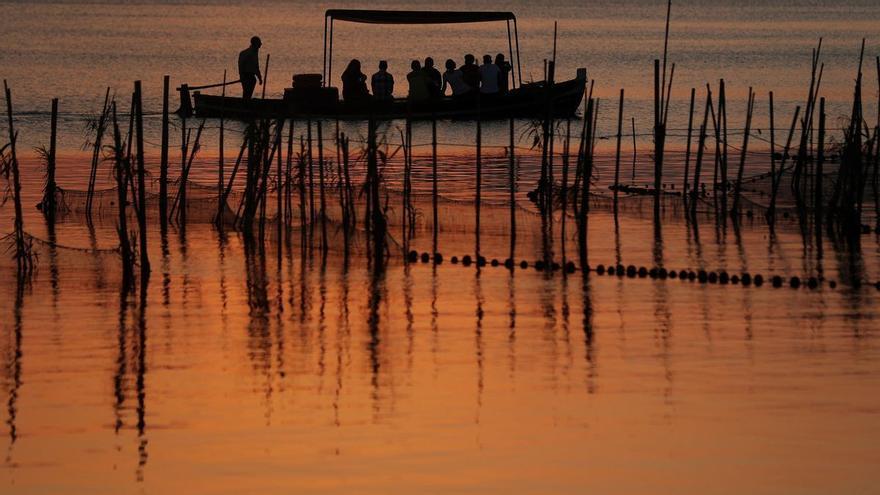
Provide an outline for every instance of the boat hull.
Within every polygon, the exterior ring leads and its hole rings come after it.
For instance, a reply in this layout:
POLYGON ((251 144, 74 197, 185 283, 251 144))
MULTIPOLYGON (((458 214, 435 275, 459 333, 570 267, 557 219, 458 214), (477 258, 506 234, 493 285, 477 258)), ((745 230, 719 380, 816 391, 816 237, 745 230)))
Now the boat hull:
POLYGON ((457 98, 447 97, 412 105, 406 98, 386 102, 368 101, 353 103, 342 101, 334 101, 321 104, 312 104, 305 108, 292 98, 278 99, 257 99, 245 100, 239 97, 221 96, 193 93, 195 116, 205 118, 219 117, 243 119, 266 118, 327 118, 351 120, 409 118, 414 119, 491 119, 541 117, 551 114, 556 117, 567 117, 574 116, 583 99, 586 82, 585 76, 549 85, 543 82, 523 85, 502 96, 474 96, 457 98))

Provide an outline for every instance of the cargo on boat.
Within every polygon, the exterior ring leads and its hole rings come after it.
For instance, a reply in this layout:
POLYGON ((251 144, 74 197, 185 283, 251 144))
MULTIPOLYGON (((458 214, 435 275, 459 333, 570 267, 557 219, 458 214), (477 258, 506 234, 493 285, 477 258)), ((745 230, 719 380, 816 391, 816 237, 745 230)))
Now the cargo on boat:
POLYGON ((553 63, 549 64, 543 81, 527 83, 522 81, 516 16, 510 12, 401 11, 373 10, 346 10, 330 9, 325 13, 324 46, 324 62, 321 74, 302 74, 293 76, 291 87, 285 89, 283 98, 245 98, 203 93, 201 90, 220 87, 224 84, 201 86, 182 85, 179 89, 181 99, 180 114, 206 118, 221 117, 246 119, 257 118, 293 118, 386 119, 401 118, 424 119, 431 118, 454 119, 538 117, 545 116, 566 117, 575 115, 583 99, 587 81, 586 69, 578 68, 574 79, 555 82, 553 63), (333 35, 334 21, 379 24, 430 24, 469 23, 503 21, 507 23, 511 65, 511 87, 506 93, 489 95, 476 92, 463 96, 443 96, 414 102, 406 98, 396 98, 388 100, 362 99, 348 102, 339 98, 339 89, 328 84, 332 77, 333 35))

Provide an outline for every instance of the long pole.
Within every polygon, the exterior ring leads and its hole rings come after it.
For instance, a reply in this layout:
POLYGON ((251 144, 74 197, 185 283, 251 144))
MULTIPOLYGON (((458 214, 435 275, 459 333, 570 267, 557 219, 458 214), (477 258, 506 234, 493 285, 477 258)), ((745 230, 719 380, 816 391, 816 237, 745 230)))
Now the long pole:
POLYGON ((432 219, 433 229, 432 236, 433 240, 432 245, 433 249, 433 253, 438 253, 438 247, 439 220, 438 205, 438 170, 437 147, 437 122, 436 117, 432 117, 432 139, 431 143, 432 151, 432 163, 431 167, 432 177, 432 219))
POLYGON ((618 120, 616 142, 615 165, 614 180, 613 199, 614 211, 617 212, 618 200, 618 193, 620 182, 620 159, 621 155, 623 111, 624 105, 624 89, 621 87, 619 97, 619 105, 618 120))
POLYGON ((514 118, 509 118, 509 161, 508 168, 510 215, 510 249, 509 258, 513 261, 515 258, 516 234, 516 200, 515 196, 516 180, 516 170, 514 124, 514 118))
MULTIPOLYGON (((141 81, 135 81, 136 109, 136 122, 137 140, 136 145, 138 193, 138 213, 141 278, 142 289, 145 289, 150 273, 150 264, 148 255, 147 244, 146 206, 145 185, 144 141, 143 130, 143 110, 141 81)), ((146 295, 142 293, 141 297, 145 299, 146 295)), ((181 208, 185 208, 184 204, 181 208)))
MULTIPOLYGON (((166 225, 168 216, 167 213, 168 190, 167 190, 169 154, 169 105, 170 77, 166 74, 163 78, 163 99, 162 110, 161 133, 160 167, 159 188, 159 208, 160 224, 166 225)), ((221 144, 222 142, 222 118, 221 120, 221 144)))
POLYGON ((324 168, 323 145, 322 122, 319 120, 317 124, 318 168, 319 172, 319 191, 320 211, 321 223, 322 245, 322 251, 325 255, 328 250, 328 242, 326 209, 324 168))
POLYGON ((695 104, 695 88, 691 89, 689 112, 687 140, 685 155, 685 165, 683 177, 682 194, 683 199, 687 202, 687 195, 689 179, 689 170, 691 150, 693 123, 693 116, 695 104))
POLYGON ((56 209, 55 197, 56 195, 56 182, 55 178, 56 168, 56 152, 57 130, 58 104, 58 98, 53 98, 51 104, 51 120, 50 141, 47 159, 47 178, 43 204, 44 212, 47 216, 50 222, 54 222, 56 209))

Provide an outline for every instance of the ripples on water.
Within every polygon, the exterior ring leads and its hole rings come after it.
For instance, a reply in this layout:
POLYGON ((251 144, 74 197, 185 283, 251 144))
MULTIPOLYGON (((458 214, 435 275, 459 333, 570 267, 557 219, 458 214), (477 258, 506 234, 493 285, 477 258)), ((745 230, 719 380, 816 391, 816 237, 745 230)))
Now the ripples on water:
MULTIPOLYGON (((857 248, 825 239, 820 247, 786 221, 773 234, 757 219, 736 229, 705 220, 696 230, 672 213, 656 226, 650 217, 628 209, 616 223, 608 212, 594 211, 590 219, 590 262, 824 277, 841 285, 797 290, 602 276, 562 276, 527 270, 451 265, 447 259, 473 249, 466 203, 449 206, 440 245, 447 263, 405 265, 396 255, 383 275, 374 277, 360 261, 346 265, 334 250, 325 263, 271 237, 262 247, 200 223, 149 234, 153 271, 146 303, 120 296, 118 258, 103 249, 116 245, 111 218, 90 228, 71 218, 49 231, 34 208, 43 180, 35 159, 24 157, 26 230, 67 247, 40 247, 39 271, 31 284, 21 288, 0 261, 0 378, 4 492, 354 492, 635 492, 871 493, 877 483, 880 367, 877 339, 879 291, 850 282, 880 280, 880 237, 863 235, 857 248)), ((255 8, 234 2, 118 5, 8 2, 0 6, 9 40, 0 61, 14 89, 24 149, 46 142, 48 99, 62 97, 60 186, 83 189, 88 161, 80 153, 82 116, 95 110, 107 84, 126 94, 132 78, 145 79, 149 108, 157 108, 161 74, 172 73, 176 81, 213 81, 251 31, 260 33, 272 54, 273 70, 302 71, 319 67, 322 6, 268 2, 255 8)), ((864 34, 876 48, 879 10, 870 2, 707 5, 700 2, 677 7, 671 49, 679 65, 671 121, 686 122, 686 89, 723 76, 744 96, 747 85, 776 90, 782 107, 799 102, 806 90, 810 48, 820 34, 826 36, 828 98, 845 114, 858 42, 864 34)), ((492 7, 517 11, 528 68, 540 69, 555 18, 561 20, 560 72, 588 64, 601 96, 610 101, 622 84, 632 96, 632 117, 649 119, 646 72, 662 37, 662 6, 639 1, 619 3, 506 3, 492 7)), ((472 186, 471 164, 458 144, 473 142, 472 125, 441 123, 444 155, 442 194, 468 199, 472 186)), ((357 41, 365 59, 388 57, 394 68, 423 53, 384 50, 385 32, 371 28, 339 33, 340 61, 357 41)), ((486 198, 505 197, 504 165, 505 125, 487 124, 486 198)), ((504 33, 459 27, 441 31, 433 53, 481 51, 504 33)), ((482 234, 482 252, 488 257, 506 258, 508 237, 501 227, 482 234)), ((542 246, 537 232, 520 232, 518 258, 537 260, 542 246)), ((211 185, 215 162, 207 150, 190 177, 211 185)), ((537 169, 526 159, 519 170, 519 198, 535 183, 537 169)), ((158 118, 148 119, 148 153, 155 156, 158 118)), ((505 225, 504 213, 485 208, 486 224, 505 225)), ((0 206, 0 225, 9 230, 11 205, 0 206)), ((421 231, 413 247, 430 250, 430 234, 421 231)), ((400 36, 407 47, 425 34, 414 29, 400 36)), ((680 163, 672 161, 666 180, 679 181, 680 163)), ((270 75, 270 89, 280 93, 284 77, 270 75)), ((749 165, 759 172, 768 160, 760 153, 749 165)), ((230 131, 227 150, 236 150, 238 135, 230 131)), ((416 142, 426 142, 425 127, 416 126, 416 142)), ((604 119, 614 119, 612 106, 602 102, 604 119)), ((424 181, 425 167, 417 163, 416 177, 424 181)), ((651 174, 639 166, 637 183, 651 174)), ((363 130, 343 124, 352 137, 363 130)), ((608 181, 608 161, 598 171, 608 181)))

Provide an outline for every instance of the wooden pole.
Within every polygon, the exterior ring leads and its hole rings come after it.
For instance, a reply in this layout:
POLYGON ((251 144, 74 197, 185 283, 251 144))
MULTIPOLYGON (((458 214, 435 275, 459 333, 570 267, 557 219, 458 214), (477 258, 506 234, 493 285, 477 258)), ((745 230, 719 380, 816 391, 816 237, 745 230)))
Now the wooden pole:
POLYGON ((432 116, 432 138, 431 142, 432 152, 432 162, 431 166, 432 178, 432 222, 433 226, 432 237, 432 242, 433 254, 438 252, 439 217, 438 206, 438 168, 437 145, 437 123, 436 116, 432 116))
POLYGON ((15 215, 14 223, 15 255, 18 278, 21 279, 32 272, 33 266, 26 245, 24 236, 23 217, 21 198, 21 184, 16 149, 17 133, 14 128, 13 110, 11 92, 4 78, 4 87, 7 106, 8 131, 9 135, 10 159, 9 165, 12 173, 12 192, 15 215))
MULTIPOLYGON (((224 126, 225 124, 224 113, 222 109, 223 105, 221 103, 220 125, 218 143, 219 147, 218 168, 218 199, 216 223, 218 226, 222 225, 222 217, 224 212, 225 202, 222 202, 223 194, 225 183, 225 158, 224 154, 225 140, 224 126)), ((223 102, 225 103, 226 87, 227 73, 224 69, 222 93, 223 102)))
POLYGON ((740 216, 740 201, 741 197, 742 183, 746 162, 749 139, 755 96, 750 86, 748 96, 747 109, 745 125, 743 135, 743 143, 739 167, 736 180, 734 194, 734 201, 731 213, 735 220, 740 216))
POLYGON ((687 140, 685 155, 685 165, 683 177, 682 194, 683 199, 687 202, 687 195, 689 180, 689 170, 691 150, 694 108, 695 104, 695 88, 692 88, 690 98, 687 140))
POLYGON ((615 160, 614 185, 613 193, 614 209, 615 214, 617 213, 618 201, 618 195, 620 183, 620 162, 622 138, 622 128, 624 101, 624 89, 621 87, 619 97, 618 119, 615 160))
MULTIPOLYGON (((159 208, 160 224, 164 226, 167 225, 168 214, 167 210, 168 194, 167 184, 168 180, 169 146, 169 107, 170 77, 166 74, 163 78, 163 97, 162 110, 161 133, 160 167, 159 188, 159 208)), ((223 126, 221 118, 221 147, 222 145, 222 130, 223 126)))
POLYGON ((51 104, 50 141, 47 158, 47 173, 43 204, 43 211, 50 223, 54 222, 56 210, 56 160, 57 127, 58 109, 58 98, 53 98, 51 104))
POLYGON ((318 120, 317 127, 319 180, 320 222, 321 220, 322 249, 322 253, 326 255, 328 248, 328 237, 326 219, 325 178, 324 168, 323 145, 322 121, 318 120))
POLYGON ((482 140, 482 129, 480 116, 478 115, 476 126, 476 175, 475 222, 475 253, 479 261, 480 254, 481 224, 481 201, 482 179, 482 160, 481 156, 482 140))
POLYGON ((819 120, 818 143, 816 166, 816 171, 814 201, 814 220, 815 222, 814 229, 818 239, 820 239, 823 219, 823 175, 824 155, 825 133, 826 118, 825 111, 825 98, 821 97, 819 104, 819 120))
MULTIPOLYGON (((145 291, 151 269, 149 259, 147 245, 146 204, 145 183, 144 137, 143 128, 143 110, 141 82, 135 80, 136 110, 136 129, 137 140, 136 144, 137 168, 137 180, 138 184, 137 191, 139 235, 142 298, 146 297, 145 291)), ((182 208, 185 209, 185 203, 182 208)))
POLYGON ((515 195, 516 183, 515 140, 514 129, 514 118, 509 118, 509 158, 508 169, 510 221, 510 247, 509 258, 515 261, 516 231, 516 199, 515 195))

